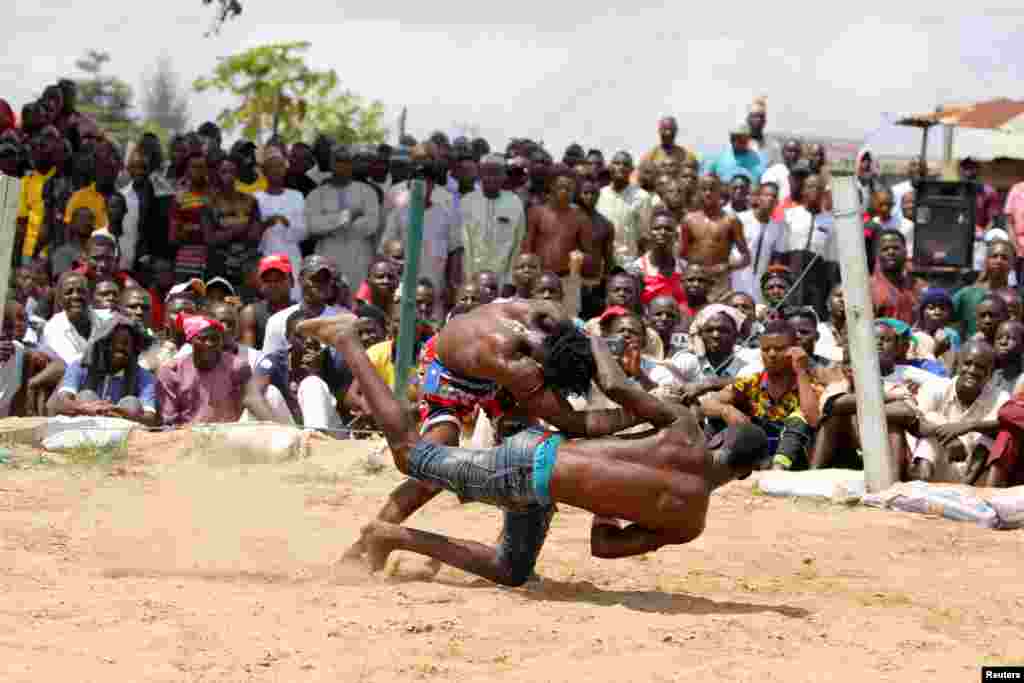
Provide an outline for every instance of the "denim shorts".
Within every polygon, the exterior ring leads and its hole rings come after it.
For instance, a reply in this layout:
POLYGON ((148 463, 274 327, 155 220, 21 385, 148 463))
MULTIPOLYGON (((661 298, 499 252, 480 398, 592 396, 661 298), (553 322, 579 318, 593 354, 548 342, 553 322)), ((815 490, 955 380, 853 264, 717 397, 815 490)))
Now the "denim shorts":
POLYGON ((562 436, 535 429, 528 429, 506 438, 500 446, 483 449, 471 449, 439 445, 421 439, 412 450, 409 457, 409 475, 416 479, 435 483, 456 494, 462 502, 483 502, 511 510, 521 510, 534 506, 547 506, 551 504, 548 485, 562 436))

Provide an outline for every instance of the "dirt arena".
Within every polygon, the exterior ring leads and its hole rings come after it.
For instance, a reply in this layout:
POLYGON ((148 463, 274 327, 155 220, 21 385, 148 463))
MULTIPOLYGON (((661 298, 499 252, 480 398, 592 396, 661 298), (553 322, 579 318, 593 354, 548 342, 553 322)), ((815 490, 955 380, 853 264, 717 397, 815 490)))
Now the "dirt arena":
MULTIPOLYGON (((733 483, 714 495, 706 532, 697 542, 635 559, 607 561, 589 557, 589 514, 564 507, 555 520, 536 572, 541 578, 518 590, 503 589, 449 568, 424 581, 422 562, 407 555, 394 555, 387 576, 368 576, 363 569, 335 562, 400 477, 390 466, 374 473, 368 463, 369 442, 334 442, 301 462, 239 465, 223 458, 214 464, 183 456, 178 444, 149 435, 112 461, 82 465, 18 446, 0 470, 0 520, 3 572, 0 581, 0 656, 4 681, 511 681, 520 682, 643 681, 978 681, 981 664, 1024 664, 1024 532, 994 531, 906 514, 755 496, 749 482, 733 483)), ((500 516, 479 504, 461 507, 447 494, 412 520, 419 526, 489 542, 498 536, 500 516)))

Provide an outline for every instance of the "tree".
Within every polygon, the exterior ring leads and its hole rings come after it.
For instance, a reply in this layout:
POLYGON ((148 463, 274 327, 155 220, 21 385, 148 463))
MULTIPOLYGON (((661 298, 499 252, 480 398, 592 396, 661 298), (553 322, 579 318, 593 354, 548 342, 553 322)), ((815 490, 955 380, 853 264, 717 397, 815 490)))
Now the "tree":
POLYGON ((144 79, 142 108, 148 121, 157 124, 162 128, 173 133, 182 133, 186 131, 189 121, 187 94, 182 91, 178 78, 172 67, 171 59, 166 55, 159 58, 152 75, 144 79))
POLYGON ((302 55, 311 45, 307 42, 289 42, 257 47, 232 56, 220 59, 211 77, 196 79, 192 88, 201 93, 211 89, 236 96, 241 99, 237 106, 226 108, 218 116, 218 122, 227 133, 240 127, 246 139, 262 140, 264 133, 280 136, 285 142, 295 142, 313 130, 335 136, 346 142, 382 142, 387 132, 381 125, 383 107, 378 101, 367 104, 355 94, 339 89, 339 79, 335 70, 319 71, 309 68, 302 55))
POLYGON ((76 80, 78 91, 76 109, 93 117, 102 131, 116 141, 123 144, 137 137, 142 129, 137 125, 133 110, 134 93, 132 88, 125 82, 114 76, 109 76, 102 73, 104 67, 110 60, 109 53, 96 50, 88 50, 83 58, 76 61, 77 68, 87 74, 86 78, 76 80))

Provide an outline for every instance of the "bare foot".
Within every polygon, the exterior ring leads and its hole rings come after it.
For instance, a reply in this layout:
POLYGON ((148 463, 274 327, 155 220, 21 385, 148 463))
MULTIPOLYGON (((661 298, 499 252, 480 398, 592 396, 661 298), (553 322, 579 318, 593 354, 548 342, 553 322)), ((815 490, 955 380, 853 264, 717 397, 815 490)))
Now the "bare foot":
POLYGON ((358 318, 353 313, 343 312, 335 316, 324 318, 307 319, 298 325, 295 332, 304 337, 314 337, 324 344, 332 348, 343 338, 347 336, 358 338, 357 328, 358 318))
POLYGON ((385 568, 389 555, 397 546, 398 539, 396 537, 401 528, 396 525, 376 520, 363 527, 361 540, 371 572, 377 572, 385 568))

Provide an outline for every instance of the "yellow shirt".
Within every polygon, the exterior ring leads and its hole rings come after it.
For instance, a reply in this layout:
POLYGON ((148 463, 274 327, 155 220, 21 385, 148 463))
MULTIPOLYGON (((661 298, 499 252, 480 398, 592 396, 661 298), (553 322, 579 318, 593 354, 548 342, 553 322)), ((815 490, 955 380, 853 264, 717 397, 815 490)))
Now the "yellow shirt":
POLYGON ((56 166, 44 175, 34 170, 22 179, 20 188, 19 205, 17 217, 27 219, 27 225, 26 234, 22 249, 22 256, 31 257, 38 239, 40 229, 45 217, 45 208, 43 200, 43 187, 46 181, 56 173, 56 166))
POLYGON ((80 208, 90 208, 95 216, 95 230, 107 228, 109 223, 105 198, 96 191, 94 183, 75 192, 68 201, 64 218, 65 225, 70 225, 75 211, 80 208))
MULTIPOLYGON (((394 386, 396 371, 392 358, 394 340, 386 340, 368 348, 366 353, 372 365, 389 388, 394 386)), ((407 395, 410 402, 414 402, 418 395, 418 385, 415 375, 416 369, 414 366, 410 371, 410 380, 407 390, 407 395)))
POLYGON ((266 177, 261 173, 259 173, 255 181, 251 183, 247 184, 237 179, 235 185, 237 191, 250 195, 259 192, 263 192, 267 190, 268 184, 266 177))

